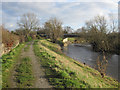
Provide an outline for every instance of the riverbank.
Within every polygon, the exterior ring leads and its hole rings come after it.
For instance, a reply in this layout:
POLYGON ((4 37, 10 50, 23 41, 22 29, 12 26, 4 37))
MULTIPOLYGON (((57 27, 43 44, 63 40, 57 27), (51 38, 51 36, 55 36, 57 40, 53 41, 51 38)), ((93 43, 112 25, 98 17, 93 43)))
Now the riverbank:
POLYGON ((99 69, 98 66, 98 56, 101 62, 102 61, 104 62, 103 56, 105 56, 105 57, 108 62, 107 67, 106 65, 106 69, 105 71, 106 75, 110 76, 116 79, 117 81, 118 79, 118 72, 119 74, 118 69, 118 61, 120 57, 119 55, 111 54, 106 54, 108 53, 104 54, 104 55, 98 52, 94 52, 91 47, 88 46, 84 47, 85 46, 80 47, 73 44, 68 45, 67 47, 63 47, 63 53, 66 53, 64 54, 82 63, 85 63, 86 65, 90 65, 89 66, 98 70, 99 69))
MULTIPOLYGON (((102 44, 101 46, 100 44, 98 48, 98 45, 95 45, 94 45, 87 40, 86 40, 83 38, 77 38, 71 37, 73 38, 68 38, 68 40, 65 44, 64 42, 65 46, 68 46, 70 44, 77 44, 75 45, 80 46, 91 45, 93 51, 101 53, 103 53, 103 50, 97 49, 100 48, 101 48, 102 44)), ((109 48, 109 50, 104 50, 104 54, 105 53, 114 54, 120 55, 120 50, 116 48, 117 49, 113 49, 109 48)))
POLYGON ((46 40, 39 40, 41 41, 36 41, 34 44, 34 49, 35 53, 40 59, 42 65, 45 70, 46 76, 48 79, 51 85, 52 85, 56 88, 60 87, 63 88, 116 88, 118 87, 118 83, 117 81, 110 77, 106 76, 103 79, 100 74, 97 70, 90 68, 90 67, 83 64, 79 62, 74 60, 74 59, 68 57, 61 52, 60 47, 60 46, 54 43, 52 43, 46 40))

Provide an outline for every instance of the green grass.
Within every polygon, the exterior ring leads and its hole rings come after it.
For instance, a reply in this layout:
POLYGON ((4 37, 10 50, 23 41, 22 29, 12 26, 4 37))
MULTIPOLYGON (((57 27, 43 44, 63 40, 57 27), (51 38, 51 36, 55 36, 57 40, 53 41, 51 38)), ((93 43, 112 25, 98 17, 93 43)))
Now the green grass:
POLYGON ((32 70, 31 59, 28 57, 24 57, 26 58, 22 58, 22 63, 17 67, 16 72, 17 70, 16 80, 18 88, 27 88, 32 86, 33 84, 34 77, 33 76, 32 70))
POLYGON ((40 43, 44 46, 45 46, 50 49, 54 51, 59 54, 62 54, 61 49, 61 47, 57 44, 50 42, 49 42, 45 40, 40 40, 40 43), (46 44, 46 42, 47 42, 47 43, 46 44))
POLYGON ((68 38, 68 42, 69 41, 72 43, 74 43, 75 39, 76 38, 68 38))
POLYGON ((61 67, 63 67, 62 64, 61 65, 59 61, 58 63, 55 59, 55 57, 50 55, 41 48, 39 49, 37 44, 35 42, 34 45, 34 49, 35 53, 40 59, 42 65, 45 69, 46 76, 51 84, 57 88, 59 87, 62 88, 62 87, 64 88, 75 87, 79 87, 79 88, 84 86, 86 85, 82 84, 80 85, 79 83, 81 82, 75 78, 78 78, 76 77, 76 73, 70 70, 71 69, 67 69, 63 70, 65 69, 61 67))
POLYGON ((14 62, 15 64, 18 59, 19 55, 20 54, 22 49, 24 46, 24 44, 21 44, 19 45, 7 54, 3 55, 1 60, 2 64, 2 87, 4 88, 9 87, 9 83, 8 81, 10 74, 10 70, 13 68, 14 62))
POLYGON ((25 53, 26 52, 29 50, 30 46, 30 44, 27 44, 27 45, 24 49, 25 53))
POLYGON ((97 70, 93 69, 88 66, 84 65, 79 62, 74 60, 71 58, 66 56, 60 52, 59 51, 58 49, 56 50, 54 49, 58 48, 59 48, 57 44, 54 44, 45 40, 40 40, 38 44, 37 40, 34 44, 34 50, 35 54, 39 57, 42 65, 45 69, 46 76, 51 84, 55 87, 58 88, 114 88, 118 87, 118 82, 113 79, 111 77, 105 76, 103 79, 100 74, 97 70), (44 46, 47 48, 49 49, 45 49, 44 46), (41 46, 42 43, 43 46, 41 46), (39 44, 40 42, 41 44, 39 44), (69 64, 66 64, 67 63, 69 64))

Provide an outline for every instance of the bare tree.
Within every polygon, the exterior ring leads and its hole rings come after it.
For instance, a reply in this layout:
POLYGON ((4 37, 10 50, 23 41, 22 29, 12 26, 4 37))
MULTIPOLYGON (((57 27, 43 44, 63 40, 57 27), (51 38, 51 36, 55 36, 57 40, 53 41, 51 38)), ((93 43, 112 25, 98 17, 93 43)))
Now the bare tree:
POLYGON ((96 51, 105 51, 109 50, 109 48, 106 34, 107 32, 107 25, 108 27, 107 22, 104 16, 96 16, 94 19, 86 22, 86 29, 90 30, 89 31, 90 36, 89 40, 93 46, 93 49, 96 51))
POLYGON ((60 38, 62 36, 63 32, 62 26, 62 22, 56 18, 53 18, 49 19, 46 23, 45 21, 44 27, 46 31, 46 33, 50 38, 52 41, 52 42, 56 42, 58 38, 60 38))
POLYGON ((25 13, 27 14, 23 14, 20 19, 17 23, 21 29, 21 30, 25 30, 25 34, 24 32, 26 38, 27 37, 28 37, 31 31, 33 31, 37 29, 39 25, 39 20, 35 14, 33 13, 25 13))
POLYGON ((116 29, 118 29, 117 24, 117 17, 115 17, 115 16, 112 12, 110 15, 110 27, 113 33, 114 32, 115 32, 116 29))
POLYGON ((65 34, 72 33, 73 29, 69 26, 65 26, 67 27, 64 27, 64 32, 65 34))
POLYGON ((100 32, 105 33, 106 33, 107 23, 107 22, 104 16, 96 16, 94 20, 95 20, 95 25, 100 32))
POLYGON ((98 28, 96 29, 103 33, 106 33, 107 23, 107 22, 104 16, 99 16, 99 15, 95 17, 93 18, 95 19, 92 19, 86 22, 86 28, 89 30, 93 30, 91 29, 95 28, 93 29, 98 28))

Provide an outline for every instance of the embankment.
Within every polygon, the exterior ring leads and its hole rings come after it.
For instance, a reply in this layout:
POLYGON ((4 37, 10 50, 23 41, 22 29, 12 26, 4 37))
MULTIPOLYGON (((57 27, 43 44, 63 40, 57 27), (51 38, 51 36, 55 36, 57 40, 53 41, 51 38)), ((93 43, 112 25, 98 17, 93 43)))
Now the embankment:
POLYGON ((51 84, 56 88, 89 88, 117 88, 118 86, 118 82, 112 78, 107 76, 106 76, 103 78, 102 78, 100 73, 96 70, 91 68, 90 67, 83 64, 74 60, 75 59, 70 58, 63 54, 60 50, 60 46, 54 43, 52 43, 46 40, 39 40, 34 43, 34 50, 35 54, 39 57, 42 65, 45 70, 46 76, 51 84))

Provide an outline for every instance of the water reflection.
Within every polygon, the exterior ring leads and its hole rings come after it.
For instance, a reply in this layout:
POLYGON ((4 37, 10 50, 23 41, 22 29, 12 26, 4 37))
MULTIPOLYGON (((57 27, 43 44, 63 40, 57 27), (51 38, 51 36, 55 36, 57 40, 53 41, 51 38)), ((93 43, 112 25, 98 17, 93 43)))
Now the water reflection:
MULTIPOLYGON (((92 48, 90 46, 86 47, 80 47, 73 44, 70 45, 66 46, 68 47, 63 47, 63 51, 67 56, 71 56, 70 57, 75 59, 76 60, 86 64, 94 68, 95 68, 97 64, 96 61, 99 55, 101 61, 103 57, 104 56, 100 53, 92 51, 92 48)), ((105 54, 106 58, 108 61, 107 69, 106 70, 106 74, 118 80, 118 58, 120 58, 120 55, 113 54, 115 55, 109 54, 105 54)))

